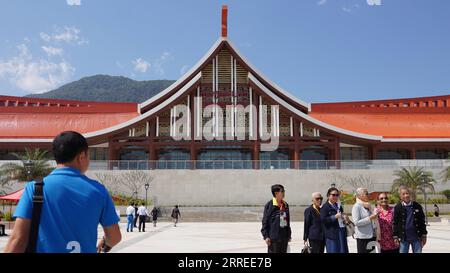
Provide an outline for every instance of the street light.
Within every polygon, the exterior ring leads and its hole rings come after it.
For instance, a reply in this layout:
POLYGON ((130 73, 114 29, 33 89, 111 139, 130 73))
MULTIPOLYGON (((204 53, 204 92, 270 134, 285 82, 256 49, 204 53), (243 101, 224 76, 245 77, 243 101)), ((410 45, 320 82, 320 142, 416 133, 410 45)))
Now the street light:
POLYGON ((149 187, 149 183, 147 183, 145 184, 146 196, 145 202, 146 204, 146 209, 147 207, 147 194, 149 187))
POLYGON ((24 165, 24 167, 26 171, 27 177, 27 181, 31 181, 33 179, 32 176, 32 172, 33 162, 31 160, 27 160, 23 163, 24 165))
POLYGON ((424 177, 424 173, 425 172, 421 171, 421 175, 422 185, 424 188, 424 192, 423 190, 424 196, 424 202, 425 216, 425 220, 427 226, 428 224, 427 207, 427 196, 426 187, 424 187, 425 181, 424 177))
POLYGON ((336 184, 335 183, 331 183, 331 187, 334 188, 336 187, 336 184))

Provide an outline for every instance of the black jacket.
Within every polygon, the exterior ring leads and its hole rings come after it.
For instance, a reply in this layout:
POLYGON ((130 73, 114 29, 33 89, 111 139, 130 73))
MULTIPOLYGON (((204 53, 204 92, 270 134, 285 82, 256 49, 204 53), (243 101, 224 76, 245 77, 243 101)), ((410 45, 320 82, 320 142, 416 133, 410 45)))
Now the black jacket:
POLYGON ((321 218, 319 212, 313 208, 313 204, 312 206, 307 207, 304 212, 304 233, 303 240, 305 241, 309 239, 312 240, 324 240, 324 238, 321 218))
POLYGON ((158 216, 158 210, 157 209, 153 209, 151 212, 151 215, 153 220, 157 220, 158 216))
MULTIPOLYGON (((339 235, 339 228, 340 230, 338 219, 336 219, 335 215, 336 215, 338 211, 328 202, 326 202, 321 208, 320 213, 323 229, 324 237, 333 240, 337 240, 339 235)), ((342 205, 339 210, 342 214, 343 210, 342 205)))
MULTIPOLYGON (((400 201, 394 208, 393 225, 393 235, 394 239, 399 239, 401 240, 405 238, 405 229, 407 213, 405 208, 400 201)), ((425 221, 425 215, 421 205, 413 200, 413 206, 414 222, 419 240, 423 235, 426 235, 427 233, 425 221)))
POLYGON ((292 239, 291 238, 290 216, 289 211, 289 206, 285 201, 285 210, 287 219, 287 226, 283 228, 280 227, 280 210, 278 206, 273 204, 273 199, 265 205, 264 210, 262 222, 262 227, 261 232, 264 239, 269 238, 273 241, 279 241, 292 239))
POLYGON ((174 208, 172 211, 171 216, 173 218, 178 219, 179 217, 180 216, 181 216, 180 212, 178 208, 174 208))

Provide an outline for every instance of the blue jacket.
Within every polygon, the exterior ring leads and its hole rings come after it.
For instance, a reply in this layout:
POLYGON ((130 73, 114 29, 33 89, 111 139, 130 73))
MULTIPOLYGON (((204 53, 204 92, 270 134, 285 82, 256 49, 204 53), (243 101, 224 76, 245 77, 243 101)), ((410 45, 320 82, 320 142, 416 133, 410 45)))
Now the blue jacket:
MULTIPOLYGON (((322 207, 320 211, 321 221, 322 221, 323 231, 325 238, 333 240, 337 240, 339 235, 339 223, 335 216, 338 212, 331 204, 327 201, 322 207)), ((340 210, 340 212, 343 213, 343 209, 341 205, 340 210)))
POLYGON ((319 212, 313 208, 313 204, 312 206, 307 207, 304 212, 304 233, 303 240, 305 241, 309 239, 312 240, 324 240, 323 230, 322 225, 321 217, 319 212))

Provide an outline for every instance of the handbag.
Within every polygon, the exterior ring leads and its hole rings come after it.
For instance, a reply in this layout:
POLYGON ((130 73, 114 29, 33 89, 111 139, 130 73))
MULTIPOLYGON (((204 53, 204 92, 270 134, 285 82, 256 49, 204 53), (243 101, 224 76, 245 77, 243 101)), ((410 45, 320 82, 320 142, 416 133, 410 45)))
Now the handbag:
POLYGON ((301 253, 311 253, 312 249, 309 245, 308 243, 306 244, 305 244, 301 251, 301 253))
POLYGON ((35 181, 35 187, 33 197, 32 219, 31 220, 29 237, 27 246, 25 252, 28 253, 35 253, 37 249, 37 245, 38 235, 40 223, 42 207, 44 200, 44 196, 43 191, 44 183, 42 178, 36 178, 35 181))
POLYGON ((355 225, 351 220, 347 219, 348 220, 343 221, 346 228, 347 237, 351 237, 350 236, 354 238, 355 230, 355 225))

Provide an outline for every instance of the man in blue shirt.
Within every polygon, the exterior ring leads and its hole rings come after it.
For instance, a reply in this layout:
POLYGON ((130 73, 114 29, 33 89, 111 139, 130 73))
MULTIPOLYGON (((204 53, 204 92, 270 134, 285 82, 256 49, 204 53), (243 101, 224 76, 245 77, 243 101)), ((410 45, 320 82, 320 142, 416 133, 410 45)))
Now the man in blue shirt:
MULTIPOLYGON (((53 141, 53 154, 58 167, 43 179, 44 185, 43 189, 44 201, 42 207, 36 252, 69 253, 92 253, 99 252, 103 248, 109 250, 121 240, 121 235, 118 223, 120 219, 117 215, 111 198, 105 187, 96 181, 91 179, 84 175, 89 165, 89 157, 87 140, 80 134, 72 131, 60 133, 53 141), (97 232, 99 223, 103 226, 105 236, 97 245, 97 232)), ((29 182, 17 207, 14 216, 17 218, 12 235, 6 247, 4 252, 24 252, 27 247, 31 223, 35 182, 29 182)))

